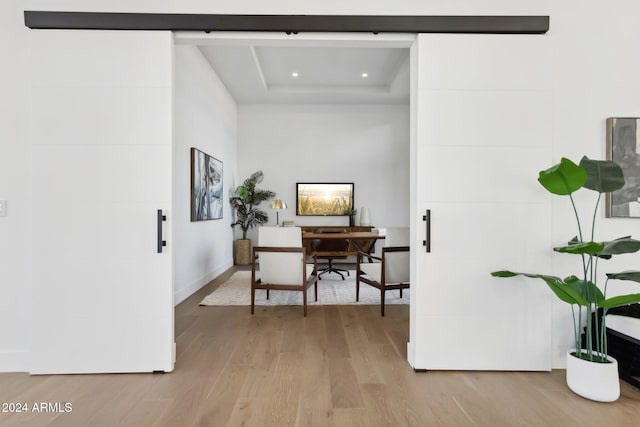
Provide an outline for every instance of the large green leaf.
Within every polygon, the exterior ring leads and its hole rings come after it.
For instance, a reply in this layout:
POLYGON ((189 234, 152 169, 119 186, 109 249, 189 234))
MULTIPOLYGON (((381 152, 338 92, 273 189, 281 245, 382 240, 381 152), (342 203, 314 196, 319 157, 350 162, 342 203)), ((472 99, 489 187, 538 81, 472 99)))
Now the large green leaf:
POLYGON ((575 276, 570 276, 564 279, 564 283, 570 288, 580 295, 588 301, 592 303, 597 303, 598 305, 605 300, 604 294, 602 292, 593 282, 587 281, 582 280, 575 276))
POLYGON ((584 187, 601 193, 605 193, 615 191, 623 187, 625 182, 622 170, 618 164, 612 161, 591 160, 584 156, 580 162, 580 166, 584 168, 588 177, 584 187))
POLYGON ((545 189, 554 194, 561 195, 569 195, 584 186, 587 180, 587 173, 584 168, 565 158, 561 158, 561 162, 544 171, 540 171, 538 180, 545 189))
POLYGON ((566 284, 558 277, 546 275, 514 272, 507 270, 502 270, 500 271, 496 271, 491 273, 492 276, 505 278, 517 276, 522 276, 542 279, 556 295, 561 300, 570 304, 578 304, 582 306, 586 306, 590 303, 582 296, 580 291, 576 291, 566 284))
POLYGON ((604 258, 608 255, 625 254, 634 253, 640 250, 640 241, 627 236, 621 238, 606 242, 604 242, 604 248, 598 255, 604 258))
POLYGON ((560 299, 565 302, 572 304, 577 304, 583 306, 588 306, 589 302, 578 292, 557 278, 552 276, 539 275, 538 277, 542 279, 556 295, 560 299))
POLYGON ((610 298, 607 299, 598 305, 601 307, 607 309, 624 306, 640 302, 640 294, 630 294, 628 295, 623 295, 610 298))
POLYGON ((609 279, 625 280, 632 281, 640 283, 640 271, 622 271, 624 272, 616 273, 608 273, 606 274, 609 279))
POLYGON ((495 271, 490 274, 494 277, 500 277, 505 278, 514 277, 519 275, 528 277, 533 278, 538 278, 539 275, 537 274, 522 273, 509 271, 510 270, 502 270, 498 271, 495 271))
POLYGON ((586 242, 582 243, 570 244, 568 246, 558 247, 553 248, 554 251, 562 253, 576 254, 580 254, 595 255, 601 252, 605 246, 604 243, 592 242, 586 242))

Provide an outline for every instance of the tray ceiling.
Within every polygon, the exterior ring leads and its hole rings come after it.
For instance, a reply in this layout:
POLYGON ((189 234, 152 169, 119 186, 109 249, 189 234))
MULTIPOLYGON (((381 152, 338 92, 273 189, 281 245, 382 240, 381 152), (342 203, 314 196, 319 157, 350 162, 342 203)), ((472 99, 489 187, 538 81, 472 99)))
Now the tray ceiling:
POLYGON ((400 104, 409 102, 409 49, 403 48, 311 47, 261 46, 217 46, 199 46, 200 51, 239 104, 256 103, 389 103, 400 104))

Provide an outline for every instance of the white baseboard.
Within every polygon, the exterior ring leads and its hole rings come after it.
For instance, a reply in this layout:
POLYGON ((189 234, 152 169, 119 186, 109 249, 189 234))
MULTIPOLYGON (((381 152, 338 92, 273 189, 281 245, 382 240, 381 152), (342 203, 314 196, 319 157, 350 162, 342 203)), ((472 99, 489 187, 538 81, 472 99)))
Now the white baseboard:
POLYGON ((190 283, 183 287, 178 287, 181 285, 176 283, 176 289, 174 293, 174 305, 177 305, 199 290, 210 282, 233 266, 233 259, 223 265, 218 267, 201 278, 190 283))
POLYGON ((0 372, 29 372, 29 352, 25 350, 7 350, 1 351, 0 349, 0 372))

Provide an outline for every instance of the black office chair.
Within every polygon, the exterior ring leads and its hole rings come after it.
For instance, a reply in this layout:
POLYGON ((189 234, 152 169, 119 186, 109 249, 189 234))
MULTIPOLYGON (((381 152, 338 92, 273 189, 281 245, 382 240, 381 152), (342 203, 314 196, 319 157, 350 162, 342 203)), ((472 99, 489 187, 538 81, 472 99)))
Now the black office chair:
MULTIPOLYGON (((339 252, 347 252, 349 245, 349 241, 346 239, 314 239, 313 246, 314 251, 318 253, 317 258, 319 260, 323 259, 328 261, 328 267, 318 270, 318 278, 320 279, 323 274, 335 272, 344 280, 344 276, 341 272, 349 274, 348 270, 337 268, 333 266, 333 260, 340 259, 346 259, 347 255, 340 255, 339 252), (322 255, 323 252, 330 253, 326 255, 322 255)), ((347 230, 339 229, 318 229, 316 233, 343 233, 347 230)))

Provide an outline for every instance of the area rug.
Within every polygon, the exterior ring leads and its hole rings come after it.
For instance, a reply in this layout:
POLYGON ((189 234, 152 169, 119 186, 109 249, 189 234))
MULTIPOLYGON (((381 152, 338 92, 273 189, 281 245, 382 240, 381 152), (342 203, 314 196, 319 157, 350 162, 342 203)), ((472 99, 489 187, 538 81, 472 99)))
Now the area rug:
MULTIPOLYGON (((350 271, 349 276, 345 276, 345 280, 341 280, 337 275, 325 275, 318 282, 318 302, 314 301, 312 286, 308 291, 308 305, 380 305, 380 294, 379 290, 368 285, 361 283, 360 288, 360 302, 355 302, 355 271, 350 271)), ((246 306, 250 305, 251 284, 251 271, 237 271, 229 279, 201 301, 200 306, 246 306)), ((270 291, 270 300, 266 300, 266 291, 259 289, 256 293, 256 305, 302 305, 302 293, 298 291, 270 291)), ((409 304, 409 290, 403 290, 403 298, 399 298, 399 290, 387 291, 385 304, 409 304)))

